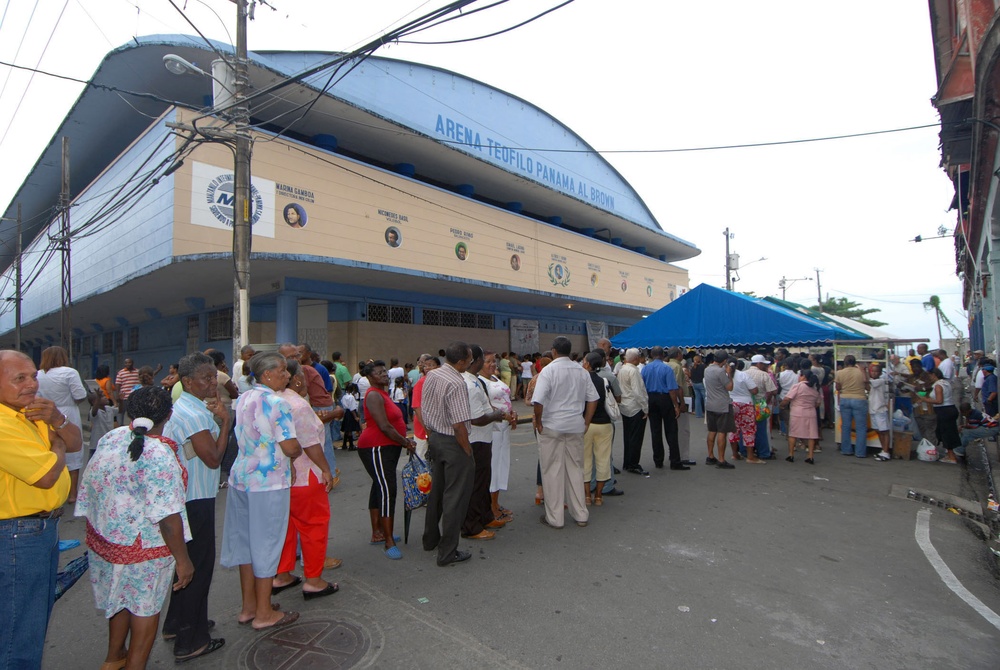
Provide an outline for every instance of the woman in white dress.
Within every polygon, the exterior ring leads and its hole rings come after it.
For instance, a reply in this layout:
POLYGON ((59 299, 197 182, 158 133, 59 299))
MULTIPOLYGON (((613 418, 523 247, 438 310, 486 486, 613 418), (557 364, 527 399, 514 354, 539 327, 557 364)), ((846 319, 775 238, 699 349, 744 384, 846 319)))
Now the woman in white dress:
POLYGON ((492 444, 491 478, 490 489, 492 512, 496 520, 508 521, 513 518, 513 512, 499 505, 499 492, 507 490, 510 468, 510 432, 517 425, 517 416, 512 407, 510 389, 498 376, 497 354, 488 350, 484 354, 484 364, 479 376, 484 383, 493 407, 502 411, 506 420, 493 423, 492 444))
MULTIPOLYGON (((59 346, 54 346, 43 350, 37 377, 39 389, 38 394, 54 402, 58 408, 68 420, 82 430, 82 421, 78 403, 88 397, 88 393, 77 370, 69 366, 69 358, 65 349, 59 346)), ((66 465, 70 475, 71 485, 67 503, 76 503, 80 470, 83 464, 83 449, 76 452, 66 454, 66 465)))

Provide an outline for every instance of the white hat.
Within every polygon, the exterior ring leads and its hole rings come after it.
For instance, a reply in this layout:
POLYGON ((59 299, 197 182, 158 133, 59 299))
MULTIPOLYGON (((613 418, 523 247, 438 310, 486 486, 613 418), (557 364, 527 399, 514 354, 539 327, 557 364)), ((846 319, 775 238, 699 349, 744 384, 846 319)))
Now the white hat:
POLYGON ((751 357, 751 364, 771 364, 763 355, 758 354, 751 357))

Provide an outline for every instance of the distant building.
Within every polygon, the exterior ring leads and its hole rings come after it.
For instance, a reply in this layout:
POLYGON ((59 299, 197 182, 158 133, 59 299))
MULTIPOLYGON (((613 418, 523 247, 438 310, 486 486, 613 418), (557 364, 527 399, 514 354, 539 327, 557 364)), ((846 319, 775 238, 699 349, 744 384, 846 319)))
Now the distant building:
POLYGON ((1000 204, 997 199, 998 141, 1000 134, 1000 11, 993 0, 929 0, 938 89, 932 100, 941 115, 941 164, 954 184, 955 195, 950 207, 956 211, 955 236, 956 273, 963 279, 963 303, 969 314, 971 348, 991 352, 1000 347, 999 308, 997 295, 1000 249, 993 248, 1000 237, 1000 204))
MULTIPOLYGON (((280 87, 273 86, 332 58, 328 53, 270 52, 250 54, 253 147, 250 342, 306 341, 323 354, 339 349, 347 363, 371 356, 410 359, 459 337, 498 350, 542 350, 556 333, 570 336, 584 350, 589 330, 614 334, 687 290, 688 272, 671 264, 700 253, 690 242, 663 231, 640 197, 582 138, 530 103, 458 74, 409 62, 370 57, 325 91, 329 70, 280 87)), ((116 366, 126 354, 141 363, 169 362, 194 349, 232 350, 232 152, 216 140, 224 121, 211 113, 211 78, 173 75, 163 67, 162 57, 172 53, 205 67, 216 55, 197 38, 158 35, 125 45, 108 54, 4 214, 12 218, 19 202, 26 220, 22 336, 31 354, 59 340, 61 286, 56 205, 59 194, 61 137, 70 137, 71 172, 72 345, 80 370, 88 374, 99 362, 116 366), (194 143, 186 141, 190 127, 199 129, 194 143)), ((13 346, 13 280, 7 279, 0 292, 8 307, 0 317, 0 346, 13 346)), ((14 228, 9 219, 0 228, 0 265, 13 264, 14 228)))

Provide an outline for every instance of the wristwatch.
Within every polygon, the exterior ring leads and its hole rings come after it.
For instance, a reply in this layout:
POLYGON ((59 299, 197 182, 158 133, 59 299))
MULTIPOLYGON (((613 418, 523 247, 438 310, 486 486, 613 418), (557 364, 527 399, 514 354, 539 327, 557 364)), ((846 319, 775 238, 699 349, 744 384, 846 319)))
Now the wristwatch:
POLYGON ((55 431, 58 431, 66 427, 70 422, 67 416, 64 416, 63 422, 58 426, 52 426, 50 423, 50 427, 55 431))

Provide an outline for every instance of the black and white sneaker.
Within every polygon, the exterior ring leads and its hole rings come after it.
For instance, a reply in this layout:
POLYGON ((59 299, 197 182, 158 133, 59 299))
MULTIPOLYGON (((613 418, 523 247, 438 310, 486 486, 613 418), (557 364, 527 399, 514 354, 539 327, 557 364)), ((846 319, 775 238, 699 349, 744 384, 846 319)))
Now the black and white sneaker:
POLYGON ((881 452, 875 455, 875 460, 884 462, 891 460, 891 455, 885 452, 881 452))

